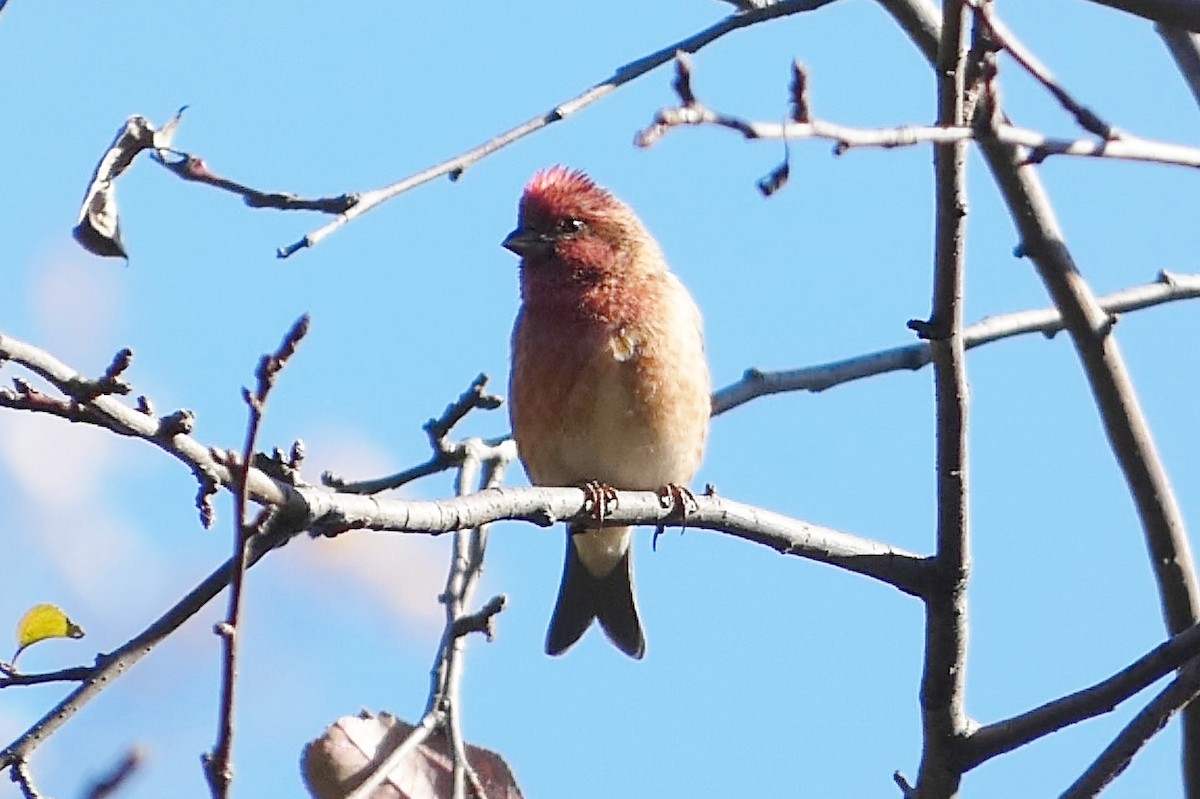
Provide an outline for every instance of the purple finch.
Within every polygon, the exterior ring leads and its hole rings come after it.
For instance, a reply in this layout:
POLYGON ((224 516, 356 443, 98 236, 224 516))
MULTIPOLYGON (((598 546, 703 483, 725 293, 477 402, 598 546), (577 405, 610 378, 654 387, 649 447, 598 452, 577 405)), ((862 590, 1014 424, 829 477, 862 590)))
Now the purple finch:
MULTIPOLYGON (((621 489, 651 490, 688 483, 702 458, 711 411, 710 380, 703 345, 700 314, 687 290, 669 270, 659 246, 632 210, 581 172, 554 166, 533 176, 520 200, 518 226, 502 245, 520 256, 521 306, 513 331, 509 406, 513 432, 523 464, 532 484, 548 486, 591 484, 621 489)), ((605 526, 597 524, 569 526, 564 573, 544 647, 549 655, 559 655, 576 642, 595 618, 611 641, 629 657, 642 658, 645 642, 633 589, 630 546, 631 526, 605 526)))

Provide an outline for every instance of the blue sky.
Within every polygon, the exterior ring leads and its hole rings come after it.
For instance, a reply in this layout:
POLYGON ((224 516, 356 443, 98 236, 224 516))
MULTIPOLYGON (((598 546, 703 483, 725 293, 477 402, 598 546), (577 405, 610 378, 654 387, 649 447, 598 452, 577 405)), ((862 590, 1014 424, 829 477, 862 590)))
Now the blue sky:
MULTIPOLYGON (((305 439, 310 479, 329 467, 354 478, 398 470, 428 456, 422 425, 483 370, 503 392, 516 299, 516 260, 498 244, 513 225, 521 185, 537 169, 557 162, 585 169, 637 209, 703 310, 715 385, 732 383, 747 367, 794 368, 911 342, 905 323, 930 311, 933 179, 928 148, 830 155, 827 143, 794 143, 791 184, 769 201, 753 185, 779 162, 783 148, 716 130, 676 130, 648 151, 630 141, 673 96, 667 68, 472 167, 457 184, 442 179, 396 199, 286 262, 273 252, 325 223, 320 215, 247 210, 235 197, 179 181, 143 157, 118 187, 130 264, 83 254, 69 236, 92 167, 126 117, 139 112, 159 122, 189 103, 176 143, 228 177, 265 189, 320 195, 377 188, 453 155, 574 96, 625 63, 712 24, 729 10, 713 0, 419 4, 214 3, 210 4, 12 2, 0 18, 0 182, 5 191, 0 331, 45 347, 85 373, 98 374, 123 345, 136 352, 128 378, 162 410, 193 408, 201 442, 240 447, 246 417, 239 390, 297 315, 311 313, 313 329, 272 395, 261 441, 271 447, 305 439)), ((861 578, 706 532, 669 533, 652 554, 647 530, 637 541, 637 577, 649 647, 644 662, 627 662, 594 632, 561 660, 540 651, 561 568, 562 533, 507 523, 494 531, 482 596, 509 595, 495 642, 471 641, 465 685, 465 736, 507 758, 527 796, 728 795, 849 797, 895 795, 891 772, 917 770, 922 616, 916 600, 861 578)), ((995 343, 970 354, 974 544, 967 709, 986 723, 1105 678, 1164 638, 1138 523, 1067 337, 995 343)), ((221 498, 215 530, 198 528, 189 471, 148 445, 49 419, 0 413, 0 526, 10 560, 0 598, 0 630, 37 601, 63 604, 89 637, 39 645, 21 657, 30 671, 78 664, 120 645, 229 555, 230 501, 221 498)), ((254 569, 248 584, 235 795, 300 795, 299 751, 331 721, 365 707, 413 719, 424 705, 450 540, 363 533, 333 542, 298 540, 254 569)), ((934 526, 932 375, 927 371, 886 375, 821 393, 764 398, 716 419, 697 487, 711 481, 726 496, 926 554, 934 526)), ((815 115, 859 126, 925 123, 934 117, 932 72, 876 3, 844 0, 821 10, 734 33, 694 57, 693 89, 712 107, 761 120, 783 117, 790 60, 808 64, 815 115)), ((36 752, 32 770, 48 795, 71 796, 135 742, 148 749, 148 764, 122 796, 206 795, 198 759, 215 737, 221 601, 192 621, 36 752)), ((1196 177, 1178 168, 1052 159, 1041 170, 1077 261, 1098 294, 1150 281, 1160 269, 1197 273, 1196 177)), ((1001 15, 1069 88, 1112 123, 1148 137, 1195 142, 1198 110, 1149 24, 1078 0, 998 4, 1001 15)), ((1197 307, 1179 303, 1126 316, 1116 330, 1188 522, 1199 517, 1197 307)), ((1012 258, 1016 234, 980 160, 971 158, 967 319, 1047 304, 1030 263, 1012 258)), ((965 779, 967 797, 1046 796, 1063 790, 1137 708, 1139 701, 984 765, 965 779)), ((1160 734, 1106 796, 1177 796, 1177 731, 1160 734)), ((1018 124, 1075 136, 1069 117, 1005 61, 1006 105, 1018 124)), ((14 738, 65 693, 63 685, 6 691, 0 704, 0 738, 14 738)), ((503 411, 470 418, 460 432, 495 436, 508 430, 503 411)), ((405 496, 444 497, 453 490, 447 474, 408 487, 405 496)))

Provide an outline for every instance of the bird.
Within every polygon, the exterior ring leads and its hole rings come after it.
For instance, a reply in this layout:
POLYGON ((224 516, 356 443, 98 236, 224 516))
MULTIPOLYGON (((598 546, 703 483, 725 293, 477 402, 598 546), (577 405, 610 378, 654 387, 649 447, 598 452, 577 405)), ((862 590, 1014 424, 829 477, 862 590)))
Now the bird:
POLYGON ((579 170, 556 166, 537 172, 526 185, 519 203, 517 227, 501 243, 519 257, 520 305, 513 330, 508 410, 519 457, 533 486, 586 486, 596 504, 596 523, 569 525, 563 576, 545 642, 545 653, 559 656, 579 640, 595 619, 612 644, 633 659, 644 657, 645 638, 635 595, 631 556, 631 526, 604 526, 603 510, 614 489, 673 491, 680 501, 703 456, 711 414, 711 381, 705 352, 700 311, 683 283, 671 272, 658 243, 631 208, 579 170))

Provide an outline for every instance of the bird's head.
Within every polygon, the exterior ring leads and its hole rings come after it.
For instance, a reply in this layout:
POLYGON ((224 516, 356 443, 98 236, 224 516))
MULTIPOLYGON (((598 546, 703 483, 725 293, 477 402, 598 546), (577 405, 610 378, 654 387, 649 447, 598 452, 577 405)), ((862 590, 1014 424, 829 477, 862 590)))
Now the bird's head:
POLYGON ((504 247, 521 256, 523 269, 564 269, 578 276, 596 276, 639 268, 648 260, 657 264, 661 259, 640 257, 645 248, 654 248, 652 239, 629 207, 592 181, 584 172, 555 166, 535 174, 526 186, 520 202, 517 226, 502 243, 504 247))

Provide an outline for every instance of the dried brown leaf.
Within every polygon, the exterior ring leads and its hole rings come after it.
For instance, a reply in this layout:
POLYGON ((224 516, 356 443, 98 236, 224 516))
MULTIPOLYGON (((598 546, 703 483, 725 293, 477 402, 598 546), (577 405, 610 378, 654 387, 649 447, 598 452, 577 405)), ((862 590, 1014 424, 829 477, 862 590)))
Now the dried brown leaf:
POLYGON ((166 145, 159 142, 168 142, 178 121, 178 115, 160 132, 144 117, 136 115, 128 119, 98 163, 86 192, 77 223, 72 232, 79 244, 94 255, 128 258, 121 236, 115 188, 115 181, 129 166, 143 149, 166 145))
MULTIPOLYGON (((317 799, 343 799, 366 779, 375 765, 383 760, 413 732, 414 727, 386 713, 376 716, 365 711, 356 717, 343 717, 332 724, 321 737, 305 746, 302 761, 305 782, 311 795, 317 799)), ((452 793, 452 755, 446 736, 435 732, 423 743, 372 792, 371 799, 441 799, 452 793)), ((480 780, 487 799, 523 799, 509 767, 497 753, 467 744, 467 758, 480 780)))

